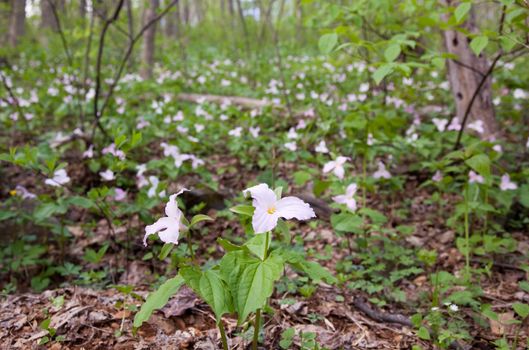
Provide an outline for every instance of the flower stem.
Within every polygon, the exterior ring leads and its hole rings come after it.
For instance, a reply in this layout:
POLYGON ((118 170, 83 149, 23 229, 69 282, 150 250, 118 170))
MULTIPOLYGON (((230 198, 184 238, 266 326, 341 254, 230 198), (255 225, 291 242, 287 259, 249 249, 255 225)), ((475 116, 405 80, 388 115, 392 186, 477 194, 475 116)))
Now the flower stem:
POLYGON ((252 346, 252 350, 257 350, 259 338, 260 321, 261 315, 261 309, 257 309, 256 311, 254 327, 254 334, 252 346))
POLYGON ((195 257, 194 252, 192 247, 190 231, 191 230, 187 230, 187 243, 189 252, 193 263, 195 263, 195 257))
POLYGON ((270 241, 270 231, 269 231, 265 233, 265 243, 264 258, 263 260, 266 260, 268 256, 268 253, 270 241))
POLYGON ((221 320, 218 326, 220 332, 223 349, 224 350, 229 350, 228 342, 225 330, 224 325, 222 321, 221 320))
POLYGON ((470 250, 469 229, 469 215, 468 194, 469 196, 468 189, 468 183, 465 188, 465 210, 464 219, 465 241, 465 252, 466 270, 467 278, 469 277, 470 271, 470 250))

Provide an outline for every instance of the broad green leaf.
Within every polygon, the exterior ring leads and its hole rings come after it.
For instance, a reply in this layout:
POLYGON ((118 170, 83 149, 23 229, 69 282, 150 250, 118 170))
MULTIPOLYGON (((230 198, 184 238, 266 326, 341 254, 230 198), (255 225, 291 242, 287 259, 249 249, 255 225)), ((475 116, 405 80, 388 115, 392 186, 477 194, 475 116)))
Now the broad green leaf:
POLYGON ((331 216, 331 222, 333 227, 336 231, 349 232, 353 232, 357 233, 362 231, 363 223, 363 219, 359 215, 351 213, 344 213, 331 216))
POLYGON ((224 281, 222 280, 217 272, 213 270, 208 270, 203 273, 199 283, 199 294, 207 303, 212 309, 216 316, 217 325, 221 321, 221 317, 226 313, 229 313, 233 311, 233 307, 232 298, 228 288, 224 281))
POLYGON ((266 234, 258 234, 253 237, 246 243, 244 245, 249 251, 262 260, 264 259, 265 249, 265 245, 264 247, 266 236, 266 234))
POLYGON ((492 309, 490 304, 483 304, 481 307, 481 311, 484 316, 492 320, 498 321, 499 319, 499 315, 495 312, 492 309))
POLYGON ((297 186, 302 186, 306 184, 312 177, 312 176, 309 172, 303 171, 298 171, 293 174, 294 182, 297 186))
POLYGON ((247 205, 238 205, 231 208, 229 210, 235 213, 247 216, 252 216, 255 209, 253 206, 247 205))
POLYGON ((158 257, 160 260, 164 260, 168 255, 171 251, 174 246, 174 244, 170 243, 165 243, 162 248, 160 252, 158 257))
POLYGON ((502 36, 498 39, 500 39, 500 43, 502 48, 505 52, 508 52, 512 50, 516 44, 516 41, 507 36, 502 36))
POLYGON ((430 340, 430 334, 428 330, 428 329, 423 326, 421 326, 417 332, 417 336, 421 339, 426 340, 430 340))
POLYGON ((382 64, 373 74, 373 79, 375 80, 376 84, 378 84, 388 75, 392 73, 394 69, 394 65, 390 64, 382 64))
POLYGON ((237 290, 235 303, 238 314, 238 323, 241 324, 247 318, 249 314, 263 307, 268 299, 272 294, 274 286, 274 282, 280 278, 284 267, 282 260, 276 255, 271 255, 264 261, 260 261, 248 265, 243 269, 237 284, 237 290))
POLYGON ((337 282, 337 279, 326 269, 316 262, 310 261, 302 261, 299 263, 292 265, 296 268, 306 273, 310 279, 314 281, 315 283, 319 283, 320 281, 324 280, 328 283, 332 284, 337 282))
POLYGON ((190 226, 193 226, 198 223, 202 221, 211 221, 214 219, 206 215, 200 214, 197 215, 193 216, 193 217, 190 223, 190 226))
POLYGON ((66 213, 67 209, 65 206, 58 205, 54 203, 46 203, 37 207, 33 214, 36 220, 39 221, 49 218, 56 214, 62 214, 66 213))
POLYGON ((471 169, 475 171, 479 174, 487 178, 490 176, 490 160, 488 156, 484 154, 477 154, 470 158, 465 161, 465 162, 471 169))
POLYGON ((321 36, 318 43, 319 50, 324 54, 328 54, 334 49, 338 42, 338 35, 335 33, 329 33, 321 36))
POLYGON ((141 307, 140 311, 135 315, 133 324, 135 328, 140 327, 144 322, 148 320, 154 311, 163 307, 168 301, 171 296, 175 294, 182 285, 184 283, 184 279, 179 275, 168 280, 164 283, 154 292, 150 294, 147 298, 145 302, 141 307))
POLYGON ((489 41, 488 37, 486 36, 478 36, 474 38, 473 38, 471 42, 470 43, 470 47, 475 54, 477 56, 481 55, 480 54, 487 45, 489 41))
POLYGON ((370 218, 370 219, 374 224, 381 225, 387 222, 387 218, 385 215, 378 211, 370 208, 361 208, 358 212, 358 214, 365 215, 370 218))
POLYGON ((524 207, 529 208, 529 184, 525 184, 520 187, 520 193, 519 191, 520 198, 520 202, 524 207))
POLYGON ((512 306, 515 312, 523 319, 525 319, 528 315, 529 317, 529 305, 527 304, 516 302, 518 303, 514 303, 512 306))
POLYGON ((401 52, 401 48, 400 44, 394 43, 387 47, 384 53, 384 56, 387 62, 393 62, 399 56, 401 52))
POLYGON ((236 245, 222 238, 217 238, 217 242, 228 252, 235 251, 243 249, 243 247, 239 246, 236 245))
POLYGON ((81 207, 86 209, 94 207, 95 205, 93 201, 87 198, 79 196, 74 196, 68 199, 69 203, 76 206, 81 207))
POLYGON ((463 2, 455 9, 454 14, 455 18, 458 23, 462 21, 462 20, 469 11, 470 11, 471 7, 471 3, 469 2, 463 2))

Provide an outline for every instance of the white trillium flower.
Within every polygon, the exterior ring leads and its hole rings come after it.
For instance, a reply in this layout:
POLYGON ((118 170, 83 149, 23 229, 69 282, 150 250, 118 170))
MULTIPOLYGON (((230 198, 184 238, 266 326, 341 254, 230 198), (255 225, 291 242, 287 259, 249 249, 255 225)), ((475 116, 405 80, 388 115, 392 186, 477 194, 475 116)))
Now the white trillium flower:
POLYGON ((357 204, 355 199, 354 198, 355 193, 356 193, 358 188, 356 183, 351 183, 346 189, 346 190, 345 194, 332 197, 332 198, 336 203, 345 204, 350 210, 354 212, 357 208, 357 204))
POLYGON ((339 179, 343 179, 345 171, 343 167, 346 161, 350 159, 349 157, 339 156, 333 161, 331 161, 325 164, 323 168, 323 172, 326 173, 333 171, 333 172, 339 179))
POLYGON ((329 151, 324 140, 321 140, 317 146, 315 147, 315 151, 318 153, 328 153, 329 151))
POLYGON ((56 187, 62 186, 70 181, 70 177, 68 177, 68 176, 65 169, 59 169, 54 172, 53 178, 45 180, 45 184, 56 187))
POLYGON ((435 125, 438 131, 441 132, 445 130, 448 123, 448 120, 446 119, 437 118, 433 118, 432 121, 435 125))
POLYGON ((183 225, 181 221, 183 214, 179 208, 176 199, 182 193, 188 190, 184 188, 177 193, 170 196, 165 208, 166 217, 163 217, 157 220, 154 224, 146 226, 145 231, 146 232, 143 241, 144 245, 147 246, 147 240, 148 236, 158 233, 159 238, 165 243, 170 243, 177 244, 178 242, 180 230, 186 229, 185 225, 183 225))
POLYGON ((244 195, 250 194, 253 199, 253 205, 255 209, 252 219, 252 225, 256 234, 259 234, 271 231, 277 226, 277 222, 279 218, 290 219, 295 218, 299 220, 306 220, 317 216, 309 204, 296 197, 291 196, 278 199, 274 191, 269 188, 267 184, 259 184, 243 191, 244 195))
POLYGON ((105 170, 107 171, 101 172, 99 173, 103 181, 111 181, 115 179, 115 177, 113 171, 109 169, 105 170))
POLYGON ((297 150, 297 146, 296 142, 288 142, 284 144, 285 148, 289 149, 287 150, 293 151, 293 152, 297 150))
POLYGON ((441 182, 443 180, 443 176, 441 172, 442 171, 437 170, 435 174, 433 175, 432 180, 435 182, 441 182))
POLYGON ((501 178, 500 188, 502 191, 511 190, 515 190, 518 188, 516 183, 515 183, 510 180, 510 178, 509 174, 504 174, 501 178))
POLYGON ((380 161, 378 163, 378 167, 377 171, 373 173, 373 177, 376 179, 378 179, 382 178, 387 179, 391 178, 391 174, 389 172, 386 168, 384 163, 380 161))
POLYGON ((469 179, 469 183, 477 183, 482 184, 485 182, 484 177, 471 170, 468 174, 469 179))

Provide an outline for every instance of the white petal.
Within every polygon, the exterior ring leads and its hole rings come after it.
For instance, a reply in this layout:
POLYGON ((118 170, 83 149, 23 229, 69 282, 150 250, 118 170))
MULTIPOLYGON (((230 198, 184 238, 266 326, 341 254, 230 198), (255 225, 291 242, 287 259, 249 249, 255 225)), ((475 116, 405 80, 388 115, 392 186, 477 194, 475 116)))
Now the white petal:
POLYGON ((256 209, 261 208, 266 211, 276 203, 277 199, 276 194, 269 188, 267 184, 261 184, 248 188, 242 192, 246 196, 249 192, 253 200, 253 205, 256 209))
POLYGON ((330 171, 335 168, 336 164, 336 162, 334 161, 329 161, 329 162, 325 164, 323 168, 323 172, 326 173, 330 171))
POLYGON ((336 160, 337 165, 341 165, 345 164, 346 161, 350 159, 349 157, 339 156, 338 156, 336 160))
POLYGON ((147 237, 151 235, 159 232, 160 239, 167 243, 177 243, 180 226, 180 217, 176 218, 170 217, 163 217, 156 221, 154 224, 146 226, 145 230, 146 232, 145 236, 143 241, 145 246, 147 245, 147 237))
POLYGON ((349 184, 346 190, 346 195, 350 197, 351 197, 356 193, 357 189, 357 184, 355 183, 349 184))
POLYGON ((46 179, 45 182, 45 184, 56 187, 58 187, 61 185, 59 184, 52 179, 46 179))
POLYGON ((271 215, 266 208, 256 207, 254 214, 252 218, 252 226, 256 234, 261 234, 272 230, 276 227, 279 216, 277 211, 271 215))
POLYGON ((182 213, 180 209, 178 208, 178 204, 176 201, 176 197, 177 197, 181 194, 186 191, 188 191, 188 189, 184 188, 177 193, 170 196, 169 199, 168 203, 166 204, 165 211, 166 216, 175 218, 180 216, 182 213))
POLYGON ((334 173, 339 179, 343 179, 344 175, 344 170, 343 166, 339 165, 334 169, 334 173))
POLYGON ((351 198, 347 200, 345 204, 350 210, 354 212, 357 208, 357 204, 355 199, 353 198, 351 198))
POLYGON ((332 197, 333 201, 337 203, 344 204, 346 203, 349 198, 347 195, 340 195, 332 197))
POLYGON ((276 206, 277 214, 281 217, 286 219, 290 219, 295 218, 299 220, 306 220, 313 217, 316 217, 314 210, 311 208, 309 204, 296 197, 291 196, 283 198, 277 202, 276 206))

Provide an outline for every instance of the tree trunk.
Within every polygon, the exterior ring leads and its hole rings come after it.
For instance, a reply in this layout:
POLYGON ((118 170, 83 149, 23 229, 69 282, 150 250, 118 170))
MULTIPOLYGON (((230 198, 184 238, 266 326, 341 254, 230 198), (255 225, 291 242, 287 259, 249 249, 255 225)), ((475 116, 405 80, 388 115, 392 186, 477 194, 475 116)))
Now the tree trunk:
POLYGON ((41 17, 41 21, 40 26, 43 29, 50 29, 54 31, 58 31, 58 25, 53 12, 52 3, 56 6, 58 12, 57 3, 59 3, 55 0, 40 0, 41 17))
MULTIPOLYGON (((149 79, 152 77, 154 61, 155 44, 155 40, 156 28, 157 24, 155 23, 145 31, 143 42, 144 40, 143 52, 142 56, 143 62, 143 66, 141 71, 141 75, 143 79, 149 79)), ((150 0, 149 6, 146 8, 144 24, 145 25, 156 17, 156 12, 159 5, 159 0, 150 0)))
POLYGON ((14 47, 19 43, 20 37, 24 35, 25 31, 25 20, 26 14, 25 12, 26 0, 12 0, 12 8, 11 21, 9 31, 9 41, 10 45, 14 47))
POLYGON ((298 44, 303 45, 304 41, 303 30, 303 9, 302 5, 301 0, 296 0, 295 5, 296 28, 296 39, 298 43, 298 44))
POLYGON ((178 13, 177 9, 172 9, 170 13, 169 12, 165 18, 165 34, 167 38, 174 38, 176 34, 176 26, 177 16, 176 14, 178 13))
MULTIPOLYGON (((448 58, 448 76, 456 106, 456 116, 462 124, 467 109, 472 99, 489 67, 487 60, 483 52, 477 57, 471 50, 469 44, 470 40, 461 32, 454 30, 446 30, 443 34, 447 52, 458 57, 457 62, 448 58)), ((466 125, 473 121, 482 120, 484 131, 482 135, 485 138, 493 136, 499 131, 494 111, 492 100, 492 78, 490 75, 482 85, 471 107, 466 125)), ((474 9, 471 9, 467 20, 462 26, 471 33, 477 32, 474 9)), ((443 0, 444 4, 450 6, 457 6, 456 1, 452 0, 443 0)))
POLYGON ((80 18, 84 20, 86 17, 86 10, 87 4, 86 0, 80 0, 79 5, 79 14, 80 18))
POLYGON ((11 8, 9 0, 0 0, 0 47, 4 47, 8 43, 9 39, 9 32, 11 8))

